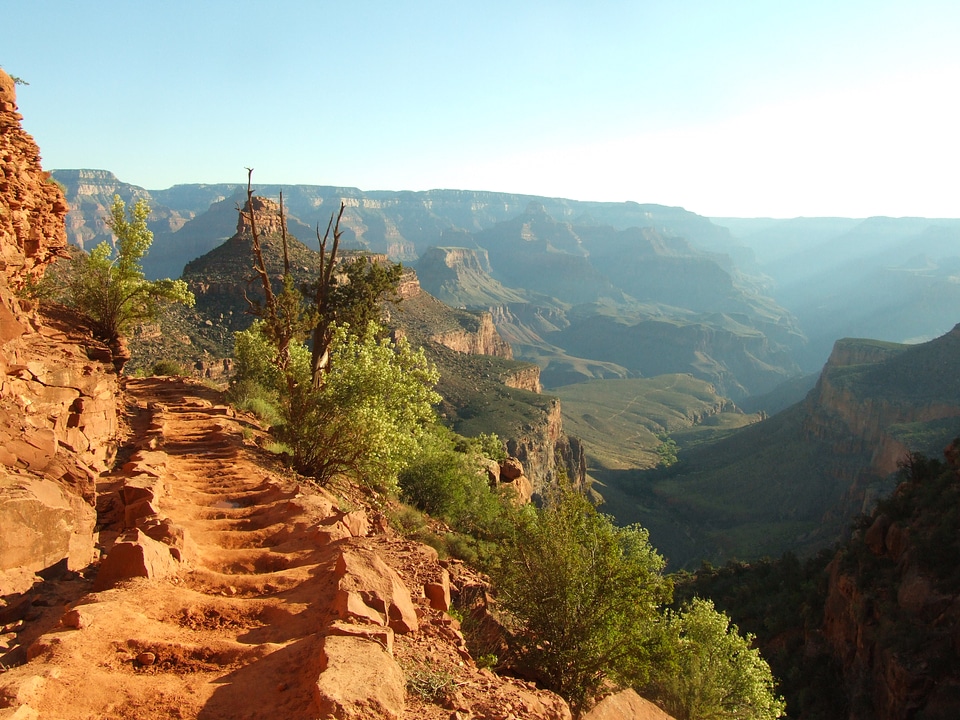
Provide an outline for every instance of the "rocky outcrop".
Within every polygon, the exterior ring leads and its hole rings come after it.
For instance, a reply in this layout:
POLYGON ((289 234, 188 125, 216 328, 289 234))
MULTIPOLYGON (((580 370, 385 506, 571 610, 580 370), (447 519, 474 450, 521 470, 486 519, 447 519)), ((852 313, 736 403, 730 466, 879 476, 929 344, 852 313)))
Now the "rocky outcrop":
POLYGON ((539 393, 543 390, 540 380, 540 368, 536 365, 530 365, 530 366, 518 368, 511 372, 505 374, 502 379, 505 386, 517 389, 525 390, 535 393, 539 393))
POLYGON ((506 287, 492 277, 489 259, 486 251, 480 248, 450 247, 432 247, 427 250, 419 260, 416 266, 425 288, 438 299, 452 306, 487 309, 507 303, 524 301, 524 293, 506 287))
POLYGON ((258 235, 281 235, 283 229, 279 203, 257 196, 253 196, 252 201, 248 201, 245 205, 242 212, 238 213, 238 220, 236 230, 236 235, 252 235, 252 222, 256 224, 258 235), (252 219, 250 212, 252 207, 252 219))
POLYGON ((849 720, 890 720, 907 717, 956 717, 960 709, 960 677, 957 673, 959 653, 957 641, 960 624, 960 585, 957 581, 956 503, 960 481, 956 442, 947 453, 948 465, 910 470, 914 476, 904 481, 880 510, 871 517, 829 564, 822 633, 832 653, 842 667, 846 693, 850 701, 849 720))
POLYGON ((493 488, 509 488, 512 493, 513 502, 518 505, 523 505, 529 503, 533 496, 533 485, 525 474, 522 463, 516 458, 509 457, 498 463, 491 461, 487 469, 488 478, 493 488))
POLYGON ((32 581, 32 574, 55 567, 78 569, 93 561, 95 478, 112 462, 118 427, 116 404, 119 387, 109 348, 93 339, 82 318, 62 308, 41 310, 14 294, 65 251, 64 217, 67 207, 60 189, 40 167, 38 150, 32 138, 20 128, 20 116, 16 111, 13 80, 0 70, 0 320, 0 504, 0 596, 32 581), (15 583, 7 582, 13 573, 20 579, 15 583))
POLYGON ((535 495, 541 495, 559 481, 558 468, 566 473, 568 482, 578 489, 584 489, 586 481, 586 463, 584 450, 579 440, 563 432, 561 407, 559 399, 551 397, 541 424, 526 426, 517 437, 508 439, 506 443, 508 454, 519 459, 532 483, 535 495))
POLYGON ((870 509, 885 485, 884 480, 897 470, 899 462, 912 450, 931 450, 913 445, 897 431, 908 426, 949 426, 954 418, 960 418, 960 393, 952 380, 953 358, 960 345, 960 328, 925 345, 909 346, 861 340, 839 340, 816 385, 803 403, 804 413, 802 432, 811 440, 828 443, 834 457, 828 469, 844 482, 847 488, 840 505, 830 511, 838 517, 851 518, 870 509), (911 384, 917 386, 913 391, 907 387, 911 384))
POLYGON ((512 351, 510 346, 498 333, 492 321, 492 315, 488 312, 481 312, 469 317, 475 321, 468 327, 461 327, 436 333, 430 336, 430 340, 458 352, 507 358, 512 358, 512 351))
MULTIPOLYGON (((29 277, 38 275, 46 265, 62 254, 67 246, 63 219, 68 209, 60 188, 41 167, 39 151, 32 137, 20 128, 21 116, 17 113, 14 81, 0 69, 0 259, 7 286, 12 290, 20 289, 29 277)), ((5 290, 2 299, 9 310, 10 297, 9 290, 5 290)))

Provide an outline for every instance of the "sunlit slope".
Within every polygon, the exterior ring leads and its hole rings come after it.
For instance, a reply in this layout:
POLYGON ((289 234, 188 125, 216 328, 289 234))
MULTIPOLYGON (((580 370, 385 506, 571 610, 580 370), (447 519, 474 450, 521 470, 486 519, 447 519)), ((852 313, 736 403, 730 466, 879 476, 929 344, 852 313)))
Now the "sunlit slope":
POLYGON ((585 441, 590 469, 621 469, 654 467, 660 459, 657 450, 666 434, 687 430, 693 437, 700 433, 713 434, 721 430, 742 426, 756 420, 757 416, 745 415, 729 400, 720 396, 711 384, 687 374, 672 374, 648 378, 597 380, 562 387, 550 390, 561 398, 565 429, 585 441))

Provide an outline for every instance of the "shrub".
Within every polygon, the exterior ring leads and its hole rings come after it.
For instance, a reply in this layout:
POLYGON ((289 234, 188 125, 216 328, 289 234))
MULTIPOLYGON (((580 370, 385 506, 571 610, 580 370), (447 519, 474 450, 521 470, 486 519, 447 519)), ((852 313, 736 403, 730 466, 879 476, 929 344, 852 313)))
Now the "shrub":
POLYGON ((520 662, 535 672, 543 683, 570 702, 576 717, 587 701, 610 682, 620 685, 642 683, 649 673, 651 661, 662 645, 658 606, 670 600, 672 586, 663 576, 664 561, 649 544, 647 532, 638 526, 618 528, 583 497, 571 490, 562 490, 542 511, 528 506, 518 517, 514 533, 503 549, 502 564, 493 574, 500 604, 512 620, 512 644, 520 662))
POLYGON ((695 598, 678 613, 669 615, 667 624, 671 661, 658 666, 655 671, 656 676, 646 689, 676 720, 737 720, 744 717, 759 720, 774 720, 783 716, 786 704, 776 695, 773 677, 769 666, 757 650, 751 647, 753 635, 742 636, 728 616, 715 610, 712 601, 695 598))
POLYGON ((377 338, 380 328, 371 322, 362 336, 352 335, 347 327, 336 327, 330 346, 330 370, 324 374, 320 388, 312 385, 309 372, 297 370, 288 374, 288 391, 282 399, 284 422, 277 429, 278 437, 291 446, 298 470, 324 484, 341 473, 378 490, 397 491, 397 475, 415 454, 424 436, 424 428, 435 421, 433 405, 440 398, 432 389, 439 375, 427 361, 422 350, 415 351, 403 340, 395 344, 377 338))
POLYGON ((483 542, 505 537, 509 531, 509 516, 513 510, 512 505, 490 487, 480 457, 487 457, 477 439, 467 439, 456 435, 442 426, 434 425, 424 435, 416 455, 399 475, 399 487, 403 498, 423 511, 444 520, 458 532, 450 549, 450 554, 474 562, 491 555, 488 548, 483 547, 483 542))
POLYGON ((156 318, 164 304, 181 303, 193 307, 194 299, 183 280, 169 280, 147 281, 144 276, 141 263, 154 238, 146 223, 150 210, 145 200, 140 199, 128 213, 125 204, 119 196, 115 195, 107 223, 116 237, 116 255, 108 242, 101 243, 87 255, 79 256, 75 271, 70 274, 68 301, 92 319, 96 333, 103 339, 111 342, 126 333, 136 323, 156 318))
POLYGON ((172 360, 160 360, 153 365, 151 369, 151 374, 155 376, 183 376, 187 374, 183 366, 172 360))

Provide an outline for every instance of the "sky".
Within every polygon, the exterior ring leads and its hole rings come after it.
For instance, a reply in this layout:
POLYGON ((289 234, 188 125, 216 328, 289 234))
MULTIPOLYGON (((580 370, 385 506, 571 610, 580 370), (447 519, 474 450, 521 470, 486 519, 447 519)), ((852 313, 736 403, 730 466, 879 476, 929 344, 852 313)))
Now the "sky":
POLYGON ((17 86, 23 126, 39 143, 44 169, 91 168, 111 170, 123 181, 156 191, 180 183, 246 182, 246 167, 254 168, 254 182, 356 186, 364 190, 460 189, 502 191, 584 200, 631 201, 678 206, 709 217, 886 216, 960 217, 960 3, 955 0, 739 0, 447 1, 139 0, 0 0, 0 67, 30 84, 17 86))

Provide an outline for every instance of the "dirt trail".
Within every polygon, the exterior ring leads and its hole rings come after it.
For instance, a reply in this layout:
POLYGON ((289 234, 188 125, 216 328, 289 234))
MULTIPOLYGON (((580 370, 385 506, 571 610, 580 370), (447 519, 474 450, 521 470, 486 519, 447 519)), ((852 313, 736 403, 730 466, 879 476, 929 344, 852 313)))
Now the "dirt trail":
MULTIPOLYGON (((69 578, 49 587, 30 621, 20 629, 20 650, 30 661, 0 675, 0 718, 202 719, 281 718, 292 720, 332 716, 317 688, 321 672, 340 661, 323 644, 336 627, 348 636, 359 627, 364 639, 349 638, 361 650, 345 657, 345 675, 380 691, 382 668, 402 667, 407 674, 445 682, 435 700, 404 692, 404 674, 399 671, 399 709, 373 709, 339 717, 450 718, 459 709, 461 718, 569 717, 556 697, 476 668, 466 651, 455 621, 423 597, 424 584, 444 579, 432 549, 391 536, 384 526, 372 534, 369 514, 354 501, 298 484, 243 435, 252 433, 209 388, 173 379, 128 380, 127 393, 137 407, 131 418, 134 452, 119 474, 104 478, 101 489, 102 515, 129 529, 133 524, 155 534, 160 520, 166 545, 142 540, 165 555, 150 576, 123 580, 108 589, 90 592, 104 584, 112 554, 121 557, 116 543, 100 566, 100 580, 69 578), (373 554, 395 570, 410 607, 403 618, 393 617, 404 598, 380 603, 381 615, 341 590, 345 564, 369 563, 373 554), (136 499, 142 485, 153 488, 149 506, 136 499), (168 558, 170 546, 183 560, 168 558)), ((107 544, 124 528, 100 533, 107 544)), ((376 592, 361 589, 355 596, 369 599, 376 592)))

